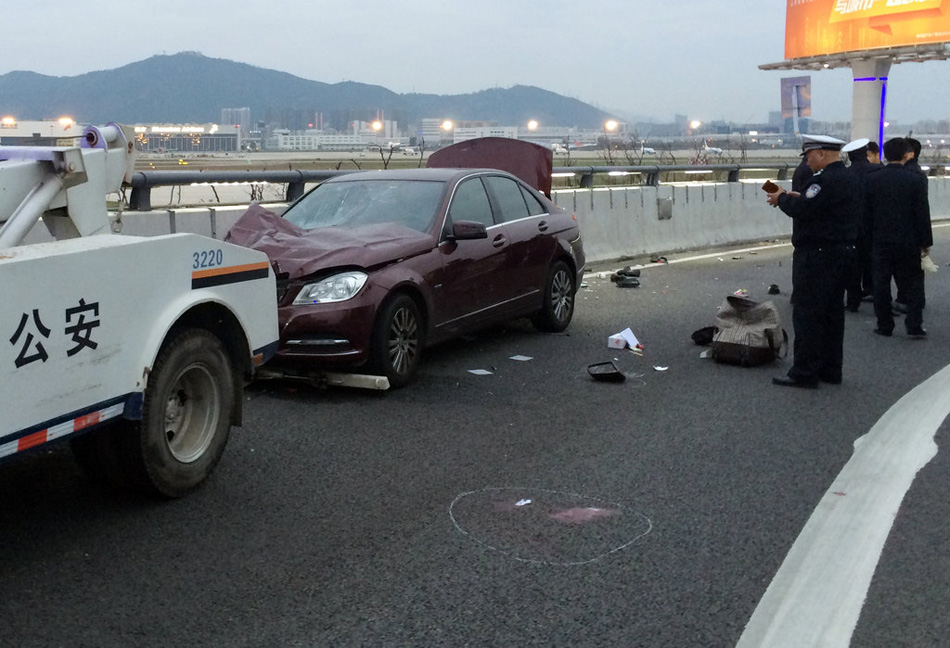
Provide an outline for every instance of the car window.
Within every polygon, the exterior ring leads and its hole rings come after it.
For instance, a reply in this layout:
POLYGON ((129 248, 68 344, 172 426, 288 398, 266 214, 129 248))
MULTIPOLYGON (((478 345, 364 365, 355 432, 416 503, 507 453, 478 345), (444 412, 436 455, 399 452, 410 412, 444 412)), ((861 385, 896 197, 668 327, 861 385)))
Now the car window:
POLYGON ((449 217, 451 222, 466 221, 472 221, 484 224, 487 227, 491 227, 494 223, 490 202, 480 178, 473 178, 463 181, 457 188, 449 210, 449 217))
POLYGON ((518 183, 511 179, 499 176, 489 176, 484 179, 499 205, 503 221, 512 221, 528 217, 529 215, 528 209, 518 183))
POLYGON ((548 209, 527 189, 523 186, 519 185, 531 216, 535 216, 544 214, 548 212, 548 209))
POLYGON ((309 193, 284 214, 286 219, 301 228, 312 229, 323 227, 354 227, 385 224, 399 224, 421 232, 429 232, 445 187, 443 182, 387 179, 332 182, 324 183, 309 193))

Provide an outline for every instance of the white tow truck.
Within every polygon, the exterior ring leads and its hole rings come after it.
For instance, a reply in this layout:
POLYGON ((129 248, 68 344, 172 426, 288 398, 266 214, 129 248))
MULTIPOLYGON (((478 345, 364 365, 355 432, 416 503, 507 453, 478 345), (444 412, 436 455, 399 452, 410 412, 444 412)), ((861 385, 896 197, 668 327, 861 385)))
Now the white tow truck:
POLYGON ((76 460, 91 478, 117 486, 133 486, 161 496, 178 497, 192 490, 210 474, 225 449, 231 426, 242 422, 245 383, 275 351, 278 339, 274 274, 264 253, 193 234, 135 237, 113 233, 116 221, 109 216, 107 196, 119 192, 132 173, 134 154, 132 130, 117 124, 86 128, 78 147, 0 147, 0 420, 0 461, 57 439, 69 437, 76 460), (41 219, 56 241, 22 244, 41 219))

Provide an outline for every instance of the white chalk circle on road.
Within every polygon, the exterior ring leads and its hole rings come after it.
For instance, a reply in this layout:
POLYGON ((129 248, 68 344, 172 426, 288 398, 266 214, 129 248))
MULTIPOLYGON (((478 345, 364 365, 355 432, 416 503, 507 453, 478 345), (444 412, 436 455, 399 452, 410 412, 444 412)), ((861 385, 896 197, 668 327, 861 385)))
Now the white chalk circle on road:
POLYGON ((652 531, 651 519, 619 504, 577 494, 534 488, 505 487, 482 489, 459 494, 449 506, 449 515, 456 529, 480 544, 518 561, 538 564, 573 566, 591 563, 627 548, 652 531))

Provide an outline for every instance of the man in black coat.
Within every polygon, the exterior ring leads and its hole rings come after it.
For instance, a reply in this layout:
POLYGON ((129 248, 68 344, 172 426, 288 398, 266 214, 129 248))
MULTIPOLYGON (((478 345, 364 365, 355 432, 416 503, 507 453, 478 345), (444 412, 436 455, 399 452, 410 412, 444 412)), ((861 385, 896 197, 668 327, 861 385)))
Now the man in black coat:
POLYGON ((775 385, 816 388, 821 381, 839 385, 842 380, 844 322, 844 293, 855 264, 861 205, 859 201, 861 192, 859 181, 840 161, 840 151, 844 141, 824 136, 803 136, 803 155, 814 174, 800 196, 781 190, 768 194, 769 205, 776 206, 793 219, 792 241, 793 247, 793 302, 794 361, 786 376, 772 378, 775 385))
MULTIPOLYGON (((912 156, 905 163, 905 168, 915 172, 925 177, 927 176, 927 172, 924 171, 920 165, 919 159, 922 149, 922 145, 920 141, 911 137, 904 138, 909 145, 912 156)), ((885 151, 885 158, 890 162, 887 156, 885 151)))
POLYGON ((872 224, 874 284, 874 308, 877 321, 876 335, 891 336, 894 328, 890 287, 892 277, 899 292, 906 300, 905 326, 908 335, 917 339, 925 338, 926 332, 922 326, 922 313, 924 301, 924 277, 920 259, 927 255, 933 243, 926 177, 905 167, 904 163, 911 159, 912 151, 908 142, 902 138, 894 138, 884 144, 884 156, 888 161, 887 166, 875 173, 866 190, 866 203, 872 224))

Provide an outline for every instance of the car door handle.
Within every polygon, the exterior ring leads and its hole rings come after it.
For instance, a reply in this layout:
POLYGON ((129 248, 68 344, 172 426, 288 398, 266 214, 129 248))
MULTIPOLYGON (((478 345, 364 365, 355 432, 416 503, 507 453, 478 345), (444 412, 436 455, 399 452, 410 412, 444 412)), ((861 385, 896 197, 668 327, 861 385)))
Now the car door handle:
POLYGON ((500 234, 494 238, 492 245, 497 248, 506 245, 506 237, 502 234, 500 234))
POLYGON ((538 223, 538 227, 539 231, 544 232, 548 229, 548 225, 546 221, 543 220, 538 223))

